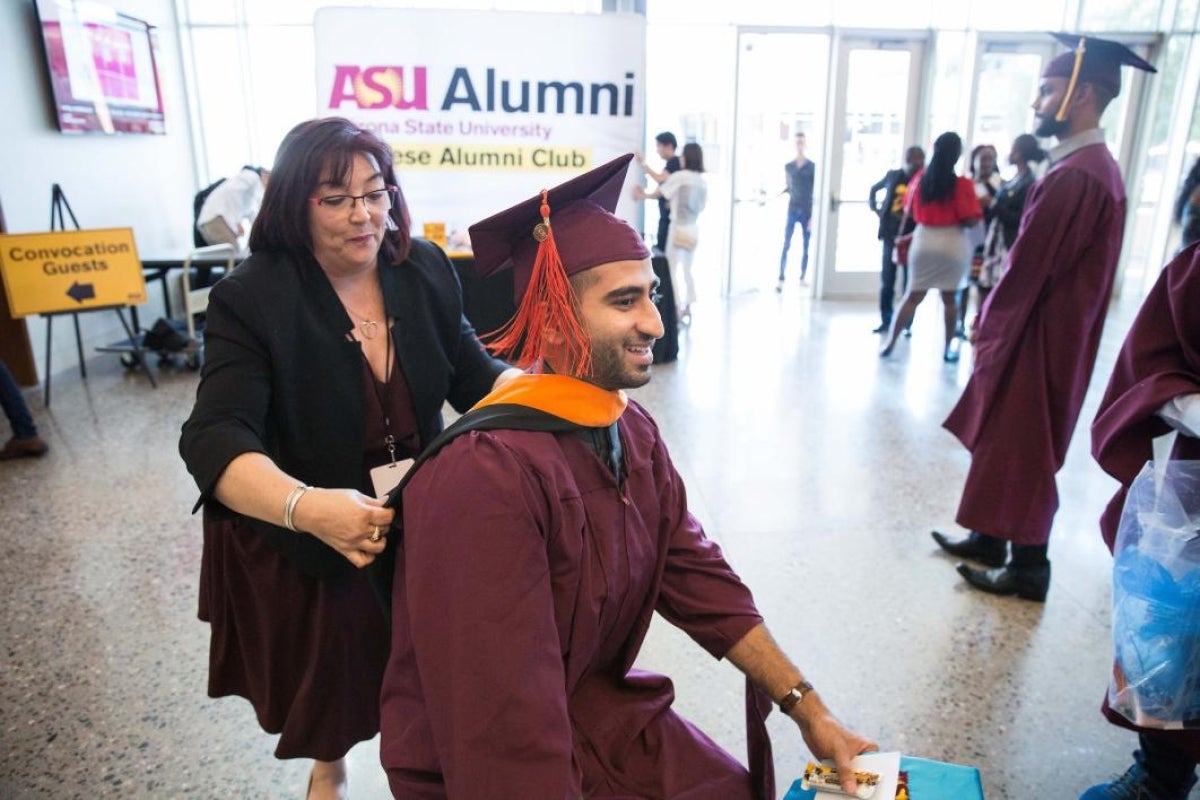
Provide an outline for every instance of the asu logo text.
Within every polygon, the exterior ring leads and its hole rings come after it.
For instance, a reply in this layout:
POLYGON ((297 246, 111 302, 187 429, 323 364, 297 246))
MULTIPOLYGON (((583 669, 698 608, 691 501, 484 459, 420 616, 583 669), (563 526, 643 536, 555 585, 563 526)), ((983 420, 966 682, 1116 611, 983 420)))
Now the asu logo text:
POLYGON ((374 109, 393 108, 407 110, 427 110, 426 67, 413 67, 407 72, 404 66, 371 66, 364 68, 354 65, 337 65, 328 108, 336 109, 346 102, 352 102, 362 109, 374 109))

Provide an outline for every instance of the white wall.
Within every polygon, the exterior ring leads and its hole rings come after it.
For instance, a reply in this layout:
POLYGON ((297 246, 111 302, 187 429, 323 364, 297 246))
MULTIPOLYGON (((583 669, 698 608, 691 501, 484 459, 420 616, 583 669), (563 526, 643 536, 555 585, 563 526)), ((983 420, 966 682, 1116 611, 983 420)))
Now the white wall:
MULTIPOLYGON (((197 188, 182 66, 172 0, 104 0, 117 10, 158 26, 158 61, 168 133, 163 136, 137 135, 64 135, 58 132, 36 15, 31 0, 5 0, 0 3, 0 75, 0 198, 10 233, 43 231, 49 229, 51 184, 59 183, 82 228, 132 227, 142 257, 183 256, 191 246, 191 199, 197 188)), ((119 321, 111 311, 100 311, 81 315, 85 359, 115 357, 94 352, 94 347, 124 338, 119 321)), ((51 372, 76 368, 78 362, 70 317, 55 320, 51 372)), ((158 282, 148 287, 149 301, 138 310, 145 327, 164 313, 158 282)), ((43 381, 45 322, 40 316, 26 319, 43 381)))

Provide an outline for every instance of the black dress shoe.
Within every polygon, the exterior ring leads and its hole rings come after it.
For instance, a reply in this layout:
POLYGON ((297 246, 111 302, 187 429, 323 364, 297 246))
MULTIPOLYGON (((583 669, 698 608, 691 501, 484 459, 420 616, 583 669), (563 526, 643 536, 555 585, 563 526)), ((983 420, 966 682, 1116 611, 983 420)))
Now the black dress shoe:
POLYGON ((877 334, 881 334, 888 333, 890 329, 890 324, 882 324, 872 330, 872 333, 877 334))
POLYGON ((957 570, 972 587, 997 595, 1015 595, 1019 598, 1036 602, 1044 602, 1046 597, 1050 580, 1050 564, 1046 563, 1032 566, 1009 566, 983 570, 959 563, 957 570))
POLYGON ((973 531, 965 538, 957 541, 951 540, 945 535, 938 531, 932 531, 931 535, 935 542, 945 551, 957 557, 976 561, 991 567, 1001 567, 1007 562, 1007 541, 993 537, 982 535, 973 531))

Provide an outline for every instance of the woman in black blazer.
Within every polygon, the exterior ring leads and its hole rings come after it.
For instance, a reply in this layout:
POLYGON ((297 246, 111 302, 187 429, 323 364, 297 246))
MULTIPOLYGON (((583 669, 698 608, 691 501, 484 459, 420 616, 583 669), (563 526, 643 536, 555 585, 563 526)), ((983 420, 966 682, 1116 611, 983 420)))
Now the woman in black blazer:
POLYGON ((452 265, 438 247, 409 237, 410 221, 386 143, 340 118, 302 122, 283 141, 249 240, 253 255, 213 288, 207 312, 205 365, 193 412, 183 427, 180 451, 200 489, 205 521, 199 616, 211 624, 209 695, 247 697, 266 732, 281 734, 275 756, 315 758, 309 797, 337 797, 346 782, 344 756, 353 745, 378 733, 378 691, 388 652, 389 627, 367 567, 384 553, 393 512, 377 500, 403 473, 403 460, 414 456, 439 432, 444 401, 463 412, 490 391, 509 367, 486 353, 463 315, 460 289, 452 265))

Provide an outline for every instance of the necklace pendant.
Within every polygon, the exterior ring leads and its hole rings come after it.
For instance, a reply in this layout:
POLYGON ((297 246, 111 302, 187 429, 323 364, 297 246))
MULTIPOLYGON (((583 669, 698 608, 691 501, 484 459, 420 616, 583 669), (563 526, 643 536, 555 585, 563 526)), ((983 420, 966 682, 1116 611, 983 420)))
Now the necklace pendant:
POLYGON ((378 332, 378 323, 372 320, 362 320, 360 323, 360 327, 363 337, 369 340, 374 339, 378 332))

